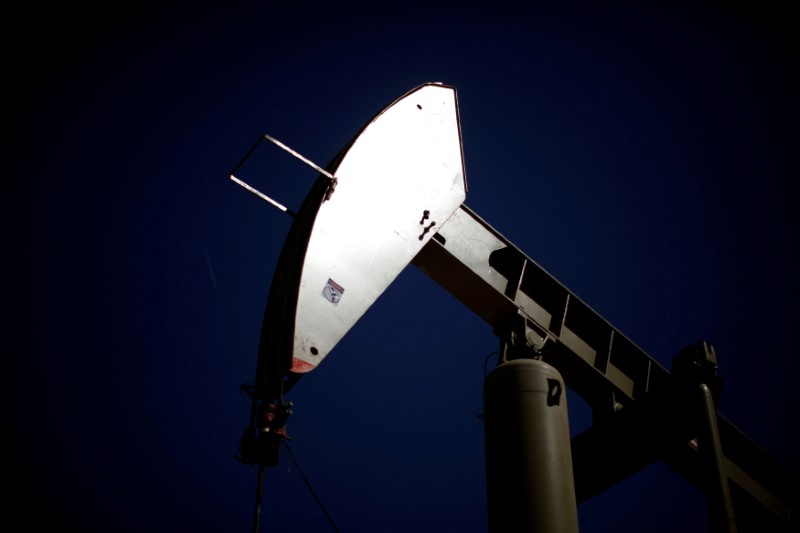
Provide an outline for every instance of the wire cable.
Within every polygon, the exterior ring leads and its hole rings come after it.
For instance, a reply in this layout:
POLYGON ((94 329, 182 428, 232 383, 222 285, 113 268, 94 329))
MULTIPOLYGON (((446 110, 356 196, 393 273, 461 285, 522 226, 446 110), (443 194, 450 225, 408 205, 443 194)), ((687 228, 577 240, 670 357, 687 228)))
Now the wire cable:
POLYGON ((286 448, 292 462, 297 469, 310 492, 314 498, 320 509, 323 513, 334 530, 338 533, 339 530, 332 518, 325 508, 321 501, 308 480, 297 462, 291 449, 287 443, 283 440, 284 447, 286 448))
POLYGON ((487 374, 487 369, 486 367, 489 360, 493 355, 500 355, 500 351, 494 351, 487 355, 487 356, 484 362, 483 368, 484 372, 484 377, 487 377, 488 373, 487 374))

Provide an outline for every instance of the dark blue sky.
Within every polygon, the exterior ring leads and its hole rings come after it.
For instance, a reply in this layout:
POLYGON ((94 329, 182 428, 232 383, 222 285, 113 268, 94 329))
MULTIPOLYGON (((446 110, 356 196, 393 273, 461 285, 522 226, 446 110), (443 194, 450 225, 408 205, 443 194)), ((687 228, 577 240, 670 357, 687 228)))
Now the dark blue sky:
MULTIPOLYGON (((719 411, 793 471, 799 472, 795 337, 798 314, 798 76, 787 13, 718 7, 642 7, 620 2, 521 8, 407 3, 372 9, 309 3, 194 3, 191 9, 139 5, 113 13, 56 8, 56 12, 11 11, 6 18, 22 37, 4 39, 8 112, 2 153, 6 171, 12 335, 2 372, 10 515, 38 531, 46 522, 64 531, 175 532, 250 531, 256 473, 234 460, 250 407, 238 386, 253 379, 261 322, 271 277, 291 219, 228 180, 227 174, 261 133, 269 133, 323 166, 383 107, 418 84, 440 80, 458 90, 468 184, 466 204, 668 369, 677 351, 703 337, 715 345, 725 383, 719 411)), ((411 265, 316 370, 302 379, 288 397, 296 404, 288 425, 295 457, 340 529, 347 532, 486 531, 481 388, 486 357, 498 347, 490 327, 411 265)), ((657 464, 579 507, 580 531, 707 531, 703 496, 665 466, 657 464)), ((283 453, 280 465, 266 472, 262 532, 330 530, 296 468, 283 453)), ((281 153, 265 148, 261 171, 239 177, 296 208, 315 178, 313 171, 281 153)), ((574 394, 569 405, 574 434, 590 425, 589 411, 574 394)))

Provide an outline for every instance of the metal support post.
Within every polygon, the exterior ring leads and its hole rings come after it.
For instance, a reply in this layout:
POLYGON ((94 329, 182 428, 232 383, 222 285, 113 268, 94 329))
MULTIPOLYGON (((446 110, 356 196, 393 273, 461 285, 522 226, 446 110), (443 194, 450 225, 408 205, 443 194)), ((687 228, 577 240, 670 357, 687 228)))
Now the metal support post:
POLYGON ((712 533, 736 533, 737 527, 723 455, 717 419, 716 405, 722 388, 722 379, 717 373, 718 364, 715 351, 712 345, 706 341, 702 340, 693 345, 685 348, 673 359, 673 375, 679 385, 679 395, 682 389, 687 399, 689 412, 695 423, 697 438, 697 450, 700 456, 701 472, 701 486, 706 496, 712 533))
POLYGON ((737 533, 737 527, 730 492, 728 478, 725 471, 720 438, 717 425, 717 418, 715 405, 711 390, 706 383, 701 383, 697 389, 697 393, 701 409, 701 419, 699 425, 698 450, 701 456, 704 469, 706 484, 705 490, 707 501, 712 533, 737 533))

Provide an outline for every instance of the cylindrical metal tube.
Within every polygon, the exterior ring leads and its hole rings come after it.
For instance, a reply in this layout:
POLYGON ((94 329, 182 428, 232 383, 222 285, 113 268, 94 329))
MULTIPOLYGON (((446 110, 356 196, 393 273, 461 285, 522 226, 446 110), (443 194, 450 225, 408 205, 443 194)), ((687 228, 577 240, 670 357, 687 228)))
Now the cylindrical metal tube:
POLYGON ((578 531, 577 512, 572 465, 566 395, 563 379, 555 368, 539 360, 517 359, 499 365, 487 376, 484 386, 484 409, 489 533, 523 532, 574 533, 578 531))

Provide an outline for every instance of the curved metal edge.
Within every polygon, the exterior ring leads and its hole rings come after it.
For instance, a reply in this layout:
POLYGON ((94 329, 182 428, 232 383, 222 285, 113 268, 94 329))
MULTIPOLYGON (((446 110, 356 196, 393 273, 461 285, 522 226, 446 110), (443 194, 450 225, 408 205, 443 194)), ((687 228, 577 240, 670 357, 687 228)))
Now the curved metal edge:
POLYGON ((309 240, 319 208, 330 190, 331 180, 326 176, 320 175, 307 195, 287 235, 273 276, 262 325, 255 384, 255 396, 260 399, 270 400, 281 398, 288 388, 282 382, 291 364, 296 310, 301 274, 309 240))

